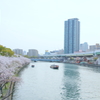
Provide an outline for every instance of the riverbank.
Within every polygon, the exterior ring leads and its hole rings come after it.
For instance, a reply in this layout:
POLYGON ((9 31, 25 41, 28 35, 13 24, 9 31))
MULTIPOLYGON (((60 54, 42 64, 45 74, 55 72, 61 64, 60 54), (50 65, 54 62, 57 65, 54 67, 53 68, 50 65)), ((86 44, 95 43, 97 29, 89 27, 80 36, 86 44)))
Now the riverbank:
MULTIPOLYGON (((10 87, 8 92, 10 93, 8 94, 12 94, 5 100, 12 100, 14 89, 14 85, 15 87, 16 82, 12 83, 11 82, 11 87, 10 87)), ((16 72, 16 76, 18 76, 21 71, 28 66, 26 65, 22 67, 16 72)))
MULTIPOLYGON (((6 85, 7 86, 2 89, 4 93, 3 95, 4 96, 0 98, 0 100, 12 100, 13 93, 14 91, 14 87, 16 82, 10 82, 6 85)), ((18 68, 17 73, 16 71, 15 76, 18 76, 21 71, 28 66, 26 65, 20 68, 18 68)))
POLYGON ((96 67, 100 67, 100 65, 96 64, 83 63, 78 63, 72 62, 74 63, 70 62, 64 62, 62 63, 74 64, 82 66, 89 66, 96 67))
POLYGON ((18 77, 18 73, 22 68, 23 70, 23 66, 24 68, 26 64, 27 65, 31 62, 30 59, 26 58, 22 56, 14 57, 10 57, 0 56, 0 63, 1 61, 0 66, 0 100, 11 100, 8 98, 12 98, 10 96, 12 95, 13 91, 13 87, 15 83, 16 82, 20 82, 21 79, 18 77))

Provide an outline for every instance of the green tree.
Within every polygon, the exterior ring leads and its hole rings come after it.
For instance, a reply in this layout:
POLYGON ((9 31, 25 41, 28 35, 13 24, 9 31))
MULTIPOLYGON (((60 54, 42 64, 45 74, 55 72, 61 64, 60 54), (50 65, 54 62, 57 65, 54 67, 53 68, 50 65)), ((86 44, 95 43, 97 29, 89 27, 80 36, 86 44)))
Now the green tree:
POLYGON ((70 57, 70 60, 74 60, 74 58, 72 57, 70 57))
POLYGON ((3 47, 5 46, 0 45, 0 55, 5 56, 13 56, 14 54, 14 52, 9 48, 3 47))
POLYGON ((29 58, 29 56, 28 55, 24 55, 24 57, 29 58))

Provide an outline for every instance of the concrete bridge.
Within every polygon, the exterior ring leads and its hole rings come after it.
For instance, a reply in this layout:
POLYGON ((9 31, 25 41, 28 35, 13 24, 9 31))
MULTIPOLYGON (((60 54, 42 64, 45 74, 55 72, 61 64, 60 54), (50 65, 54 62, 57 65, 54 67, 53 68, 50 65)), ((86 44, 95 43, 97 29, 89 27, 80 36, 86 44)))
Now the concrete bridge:
POLYGON ((42 55, 37 58, 31 58, 31 61, 35 61, 33 62, 39 61, 43 61, 56 62, 61 62, 65 60, 66 60, 71 57, 75 58, 78 57, 83 58, 81 57, 86 57, 90 58, 94 56, 99 56, 100 59, 100 50, 94 50, 96 51, 85 52, 79 53, 65 54, 61 54, 47 55, 42 55))
POLYGON ((42 55, 39 57, 85 57, 83 56, 89 57, 96 56, 100 55, 100 50, 94 50, 96 51, 83 52, 77 53, 65 54, 58 54, 46 55, 42 55))
POLYGON ((41 59, 35 58, 31 58, 31 61, 38 62, 36 61, 41 61, 54 62, 62 62, 64 60, 62 59, 47 59, 43 58, 41 59))

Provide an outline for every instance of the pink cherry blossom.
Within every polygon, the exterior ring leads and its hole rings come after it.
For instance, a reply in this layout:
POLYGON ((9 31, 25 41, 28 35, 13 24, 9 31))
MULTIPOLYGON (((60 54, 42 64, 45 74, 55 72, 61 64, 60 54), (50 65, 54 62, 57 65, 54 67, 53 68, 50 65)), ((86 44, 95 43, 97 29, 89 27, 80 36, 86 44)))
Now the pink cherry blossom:
POLYGON ((15 73, 18 72, 19 69, 24 66, 30 63, 30 59, 20 56, 21 57, 10 57, 0 56, 0 87, 1 87, 5 86, 3 85, 9 82, 19 82, 20 80, 20 78, 15 76, 15 73))

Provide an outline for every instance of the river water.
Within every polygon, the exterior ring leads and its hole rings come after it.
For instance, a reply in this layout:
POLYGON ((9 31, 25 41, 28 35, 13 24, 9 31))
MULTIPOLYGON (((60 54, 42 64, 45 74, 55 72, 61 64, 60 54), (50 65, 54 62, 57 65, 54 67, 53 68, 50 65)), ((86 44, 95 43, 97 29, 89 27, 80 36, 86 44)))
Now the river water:
POLYGON ((13 95, 13 100, 100 100, 100 68, 98 67, 89 67, 76 65, 70 64, 61 63, 45 62, 31 62, 22 72, 21 70, 19 77, 23 78, 22 79, 22 82, 15 85, 15 91, 13 95), (55 64, 59 65, 59 69, 51 69, 50 66, 51 64, 55 64), (33 63, 35 66, 33 69, 31 66, 33 63))

